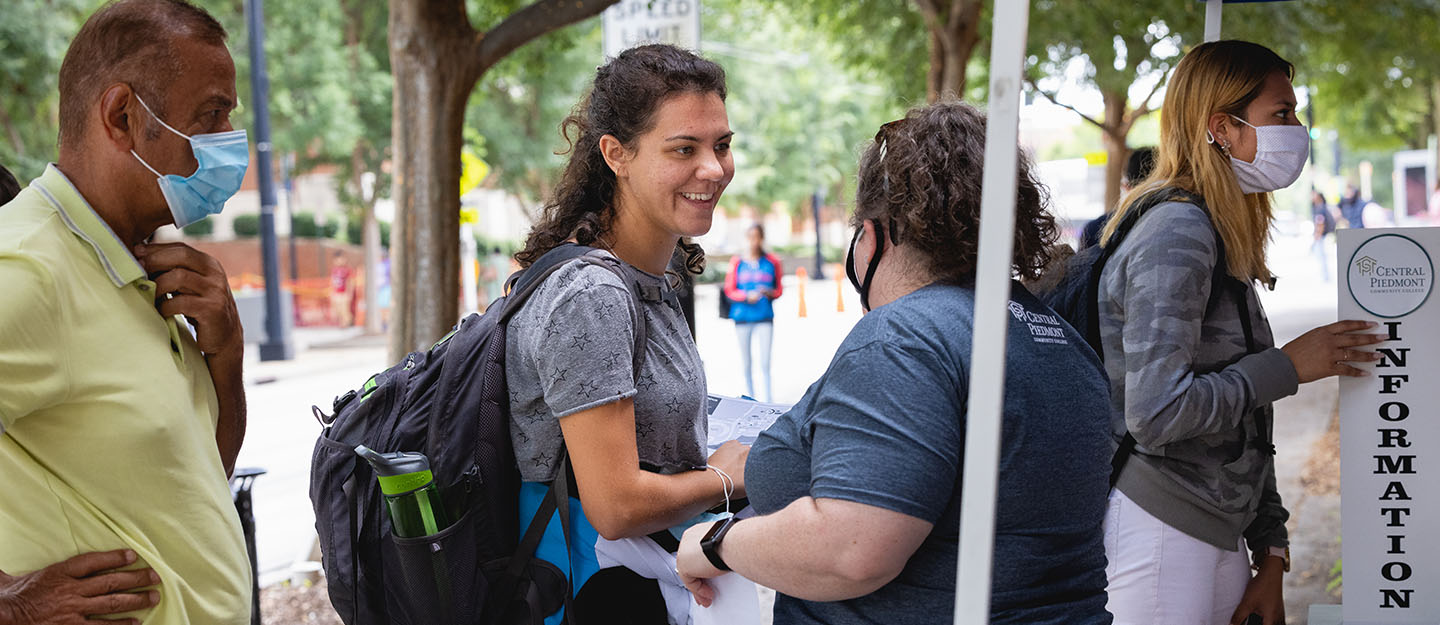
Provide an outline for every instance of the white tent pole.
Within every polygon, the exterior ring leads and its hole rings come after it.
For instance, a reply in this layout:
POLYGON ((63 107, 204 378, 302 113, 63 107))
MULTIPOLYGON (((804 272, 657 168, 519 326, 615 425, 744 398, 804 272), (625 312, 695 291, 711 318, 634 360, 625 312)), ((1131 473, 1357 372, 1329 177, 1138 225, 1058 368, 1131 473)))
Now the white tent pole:
POLYGON ((986 625, 989 617, 1000 438, 1008 325, 1015 215, 1018 126, 1024 55, 1028 33, 1029 0, 995 2, 990 69, 989 98, 982 194, 967 421, 954 622, 958 625, 986 625))
POLYGON ((1223 0, 1207 0, 1206 13, 1205 33, 1204 38, 1205 42, 1219 41, 1221 34, 1221 26, 1223 6, 1223 0))

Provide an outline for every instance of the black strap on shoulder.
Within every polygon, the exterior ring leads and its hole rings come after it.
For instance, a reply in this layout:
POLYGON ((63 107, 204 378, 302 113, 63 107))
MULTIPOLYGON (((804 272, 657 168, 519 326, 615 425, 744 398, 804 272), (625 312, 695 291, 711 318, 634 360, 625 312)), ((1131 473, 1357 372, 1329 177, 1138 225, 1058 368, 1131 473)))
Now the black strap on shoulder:
MULTIPOLYGON (((1208 211, 1203 199, 1179 189, 1169 188, 1159 190, 1138 200, 1139 204, 1129 211, 1097 258, 1090 274, 1087 295, 1087 338, 1100 354, 1098 299, 1101 270, 1145 212, 1164 201, 1178 200, 1193 203, 1208 211)), ((1217 256, 1212 272, 1211 301, 1217 299, 1227 285, 1236 289, 1237 305, 1248 354, 1257 352, 1249 307, 1246 283, 1229 275, 1224 241, 1211 222, 1211 229, 1215 237, 1217 256)), ((1113 490, 1120 475, 1137 445, 1134 435, 1127 430, 1112 459, 1109 485, 1113 490)))
MULTIPOLYGON (((615 273, 628 288, 635 304, 633 367, 635 378, 639 377, 645 358, 648 330, 648 324, 640 304, 647 297, 640 285, 626 273, 620 261, 611 255, 600 254, 598 249, 567 242, 549 251, 528 267, 507 279, 507 296, 499 323, 506 323, 550 275, 571 261, 584 262, 601 266, 615 273)), ((569 461, 568 450, 562 443, 557 474, 529 525, 492 597, 500 602, 499 607, 503 610, 514 595, 526 569, 533 559, 552 517, 558 513, 566 546, 567 563, 570 557, 570 527, 569 501, 573 474, 569 461)), ((573 566, 567 577, 567 591, 564 595, 564 622, 575 623, 572 606, 573 592, 573 566)), ((660 302, 658 293, 652 299, 660 302)))

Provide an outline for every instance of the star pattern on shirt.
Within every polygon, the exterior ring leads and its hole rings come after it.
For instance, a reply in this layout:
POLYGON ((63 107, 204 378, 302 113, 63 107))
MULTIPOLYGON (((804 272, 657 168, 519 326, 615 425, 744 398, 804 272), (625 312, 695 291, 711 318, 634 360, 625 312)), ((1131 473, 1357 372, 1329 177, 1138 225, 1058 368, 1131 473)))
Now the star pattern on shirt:
POLYGON ((616 302, 610 300, 606 300, 601 303, 599 310, 600 313, 603 318, 608 319, 612 317, 618 305, 616 302))
POLYGON ((557 320, 552 319, 547 325, 544 331, 546 339, 548 339, 552 336, 557 335, 561 333, 560 322, 557 320))
POLYGON ((672 397, 670 401, 665 404, 666 407, 669 414, 679 414, 682 403, 676 398, 672 397))
POLYGON ((551 378, 552 383, 557 383, 565 381, 569 369, 557 369, 552 373, 551 378))
POLYGON ((614 353, 601 360, 604 367, 613 369, 619 366, 621 359, 623 355, 619 353, 614 353))
POLYGON ((528 443, 530 440, 530 436, 523 431, 518 429, 514 432, 521 443, 528 443))
POLYGON ((650 389, 658 384, 654 379, 654 374, 646 373, 641 375, 638 381, 636 382, 636 386, 642 391, 650 389))
POLYGON ((540 452, 530 460, 534 463, 534 467, 541 467, 548 466, 553 457, 549 454, 542 452, 540 452))
POLYGON ((673 457, 674 452, 674 448, 672 444, 667 442, 662 445, 662 457, 668 460, 673 457))
POLYGON ((582 381, 579 385, 579 393, 587 399, 591 398, 599 389, 599 385, 588 381, 582 381))
POLYGON ((653 424, 647 423, 637 423, 637 435, 642 438, 649 438, 655 431, 653 424))
POLYGON ((588 332, 572 336, 572 342, 569 347, 572 349, 583 350, 592 342, 588 332))
POLYGON ((545 409, 537 408, 532 411, 523 415, 527 422, 527 423, 534 424, 543 421, 546 415, 545 409))

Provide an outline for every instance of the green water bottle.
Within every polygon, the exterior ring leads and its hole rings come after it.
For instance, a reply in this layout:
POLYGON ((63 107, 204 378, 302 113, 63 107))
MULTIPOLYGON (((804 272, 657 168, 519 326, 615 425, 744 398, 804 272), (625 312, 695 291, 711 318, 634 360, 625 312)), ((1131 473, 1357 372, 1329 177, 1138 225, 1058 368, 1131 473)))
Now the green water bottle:
POLYGON ((427 536, 435 534, 449 526, 449 522, 426 456, 416 452, 404 452, 380 453, 361 445, 354 448, 357 454, 369 462, 375 471, 392 520, 394 534, 402 538, 427 536))

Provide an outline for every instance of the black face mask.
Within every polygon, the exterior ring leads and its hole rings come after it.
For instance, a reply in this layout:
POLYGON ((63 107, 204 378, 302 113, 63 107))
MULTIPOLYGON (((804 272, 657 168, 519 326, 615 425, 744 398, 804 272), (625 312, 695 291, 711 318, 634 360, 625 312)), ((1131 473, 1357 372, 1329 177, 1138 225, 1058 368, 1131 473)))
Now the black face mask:
POLYGON ((857 278, 854 262, 854 253, 856 244, 863 233, 863 222, 856 232, 850 245, 846 260, 846 271, 849 281, 859 294, 863 310, 868 312, 870 308, 868 296, 872 280, 885 247, 885 238, 884 229, 879 221, 874 221, 875 250, 869 262, 863 282, 857 278))

